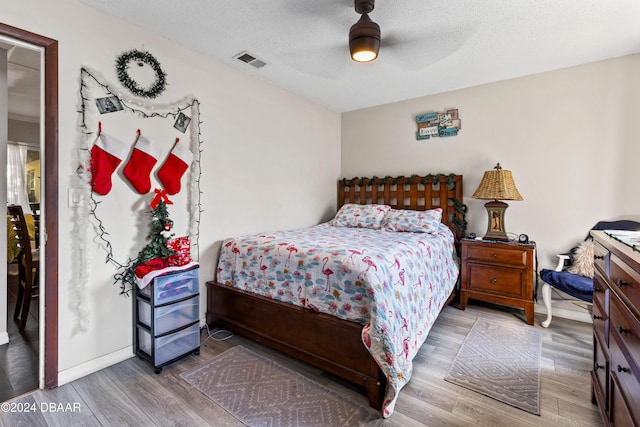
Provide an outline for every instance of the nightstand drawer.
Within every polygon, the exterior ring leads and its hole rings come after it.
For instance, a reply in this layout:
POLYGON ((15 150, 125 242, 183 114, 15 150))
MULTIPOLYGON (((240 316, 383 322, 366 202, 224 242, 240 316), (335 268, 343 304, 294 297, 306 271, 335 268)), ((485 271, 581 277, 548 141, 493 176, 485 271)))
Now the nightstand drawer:
POLYGON ((524 249, 517 246, 507 246, 503 248, 490 245, 476 246, 472 244, 467 247, 467 261, 505 264, 524 267, 527 265, 527 251, 524 249))
POLYGON ((467 288, 472 291, 481 291, 503 296, 523 298, 528 298, 529 296, 522 295, 523 291, 523 270, 503 268, 492 266, 491 267, 477 264, 468 265, 469 281, 467 288))

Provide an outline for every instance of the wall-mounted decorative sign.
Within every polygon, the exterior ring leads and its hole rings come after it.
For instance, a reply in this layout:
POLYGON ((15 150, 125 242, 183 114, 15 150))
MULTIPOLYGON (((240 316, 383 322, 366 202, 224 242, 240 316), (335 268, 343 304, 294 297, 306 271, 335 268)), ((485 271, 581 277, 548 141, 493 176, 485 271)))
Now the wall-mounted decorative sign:
POLYGON ((421 114, 416 116, 416 122, 418 126, 418 129, 416 133, 416 139, 419 140, 428 139, 432 137, 442 137, 455 136, 461 128, 461 122, 458 113, 458 109, 452 109, 442 113, 437 112, 421 114))

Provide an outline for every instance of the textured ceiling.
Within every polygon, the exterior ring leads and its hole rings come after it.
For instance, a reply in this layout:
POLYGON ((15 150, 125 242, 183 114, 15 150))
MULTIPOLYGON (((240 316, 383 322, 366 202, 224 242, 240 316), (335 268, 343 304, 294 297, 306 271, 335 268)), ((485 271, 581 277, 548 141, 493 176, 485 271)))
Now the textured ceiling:
POLYGON ((359 64, 351 61, 348 51, 348 34, 350 26, 358 20, 352 0, 108 0, 80 0, 85 3, 222 61, 340 112, 536 73, 633 53, 640 51, 640 0, 378 0, 370 17, 381 26, 382 42, 379 58, 372 63, 359 64), (246 51, 269 64, 259 70, 232 58, 241 51, 246 51))
POLYGON ((26 48, 9 44, 3 44, 2 47, 8 50, 7 57, 8 111, 10 119, 31 122, 38 122, 40 111, 40 51, 26 48))

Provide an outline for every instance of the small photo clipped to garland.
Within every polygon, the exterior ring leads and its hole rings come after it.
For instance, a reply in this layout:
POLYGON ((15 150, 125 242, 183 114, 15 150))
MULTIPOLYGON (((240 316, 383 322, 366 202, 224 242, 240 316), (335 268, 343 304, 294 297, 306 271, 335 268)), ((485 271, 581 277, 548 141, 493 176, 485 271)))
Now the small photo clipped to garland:
POLYGON ((117 57, 116 62, 116 70, 118 79, 123 86, 135 95, 147 98, 157 98, 166 88, 166 74, 162 69, 159 62, 151 53, 135 49, 124 53, 117 57), (154 75, 147 83, 136 81, 148 76, 150 70, 154 75), (141 68, 136 70, 132 67, 134 64, 141 68))
POLYGON ((118 97, 114 96, 105 97, 96 99, 96 104, 100 114, 104 114, 123 110, 124 108, 120 101, 118 97))
POLYGON ((174 124, 174 128, 181 132, 181 133, 185 133, 186 130, 191 120, 191 118, 187 116, 182 112, 181 111, 178 115, 174 124))

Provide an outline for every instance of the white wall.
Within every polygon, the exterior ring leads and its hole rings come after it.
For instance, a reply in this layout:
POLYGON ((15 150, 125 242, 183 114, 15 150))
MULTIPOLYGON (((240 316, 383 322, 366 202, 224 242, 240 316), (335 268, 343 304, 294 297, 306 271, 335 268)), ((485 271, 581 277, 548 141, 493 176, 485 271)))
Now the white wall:
MULTIPOLYGON (((131 299, 120 295, 118 287, 113 285, 114 266, 104 263, 105 252, 93 242, 90 246, 89 280, 80 302, 88 314, 89 325, 86 333, 77 330, 73 296, 75 260, 71 256, 79 241, 74 231, 73 211, 67 205, 67 192, 75 171, 75 149, 79 136, 79 101, 80 67, 87 66, 99 71, 110 83, 117 83, 114 59, 123 52, 144 47, 156 57, 167 74, 168 88, 156 101, 164 105, 193 94, 200 102, 202 144, 202 219, 199 238, 201 292, 205 290, 204 282, 213 279, 217 252, 222 239, 237 234, 311 225, 327 219, 335 210, 335 186, 340 170, 340 115, 272 85, 72 0, 24 0, 3 5, 3 23, 59 40, 59 209, 59 358, 60 382, 64 383, 130 355, 132 336, 131 299)), ((117 253, 134 257, 143 245, 148 229, 140 230, 130 224, 148 224, 148 216, 141 216, 142 209, 151 199, 135 195, 116 173, 113 178, 114 188, 100 208, 113 224, 109 230, 111 241, 118 245, 117 253)), ((176 135, 153 130, 156 125, 133 116, 116 121, 114 114, 91 118, 90 127, 96 131, 98 117, 105 122, 105 131, 131 145, 136 126, 165 146, 163 157, 167 154, 166 144, 176 135)), ((171 218, 179 220, 185 216, 184 209, 170 208, 171 218)), ((204 318, 204 293, 200 312, 204 318)))
POLYGON ((637 118, 640 114, 640 54, 525 77, 344 113, 342 117, 342 175, 348 178, 358 176, 434 173, 456 173, 464 175, 464 201, 468 206, 469 230, 483 236, 488 225, 483 201, 471 198, 485 170, 491 169, 497 162, 511 171, 524 201, 510 201, 505 220, 507 232, 528 234, 538 244, 540 268, 555 266, 555 254, 568 250, 579 242, 598 221, 640 217, 640 202, 636 162, 640 155, 640 129, 637 118), (462 127, 458 136, 417 141, 415 115, 428 112, 439 112, 458 107, 462 127))

